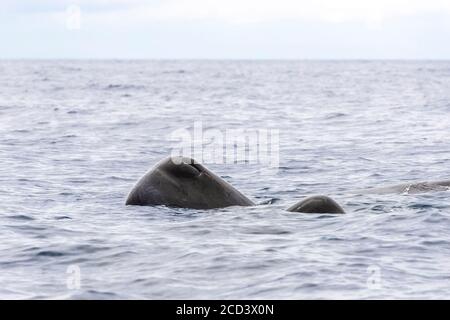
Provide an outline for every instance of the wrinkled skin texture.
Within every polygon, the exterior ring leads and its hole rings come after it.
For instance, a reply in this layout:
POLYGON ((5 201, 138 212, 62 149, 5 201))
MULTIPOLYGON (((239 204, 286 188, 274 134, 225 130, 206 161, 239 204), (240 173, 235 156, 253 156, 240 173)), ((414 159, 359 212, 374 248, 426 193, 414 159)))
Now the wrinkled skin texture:
POLYGON ((295 212, 310 213, 322 213, 339 214, 343 214, 345 213, 341 206, 332 199, 326 196, 313 196, 305 199, 288 208, 287 211, 295 212))
POLYGON ((170 157, 161 161, 151 170, 144 175, 136 184, 129 194, 125 205, 138 205, 145 206, 164 205, 174 207, 202 209, 221 208, 231 206, 252 206, 254 203, 225 181, 200 164, 196 163, 193 159, 184 157, 170 157))

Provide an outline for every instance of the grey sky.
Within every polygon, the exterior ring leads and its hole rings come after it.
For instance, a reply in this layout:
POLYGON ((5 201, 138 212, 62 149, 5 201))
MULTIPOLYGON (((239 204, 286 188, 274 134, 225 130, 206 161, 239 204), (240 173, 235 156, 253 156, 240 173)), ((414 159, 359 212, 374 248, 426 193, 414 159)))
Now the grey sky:
POLYGON ((168 0, 163 1, 121 0, 87 0, 71 1, 59 0, 23 1, 1 0, 0 5, 0 58, 150 58, 277 59, 450 59, 450 0, 407 1, 403 0, 246 0, 168 0))

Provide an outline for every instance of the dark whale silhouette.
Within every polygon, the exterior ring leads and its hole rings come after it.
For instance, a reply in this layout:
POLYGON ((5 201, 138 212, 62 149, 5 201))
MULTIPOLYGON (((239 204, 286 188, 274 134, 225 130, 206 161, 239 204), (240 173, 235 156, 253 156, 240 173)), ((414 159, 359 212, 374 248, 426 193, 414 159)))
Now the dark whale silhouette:
POLYGON ((129 194, 125 205, 139 205, 143 206, 162 205, 185 208, 204 209, 221 208, 231 206, 252 206, 254 203, 228 183, 194 160, 186 157, 169 157, 160 162, 139 180, 129 194))
POLYGON ((408 183, 385 187, 368 189, 364 190, 360 190, 360 193, 383 194, 399 193, 406 194, 415 194, 440 191, 445 191, 450 190, 450 180, 445 180, 443 181, 428 182, 408 183))
MULTIPOLYGON (((193 159, 185 157, 170 157, 161 161, 152 169, 139 179, 129 194, 125 205, 137 205, 146 206, 163 205, 175 207, 203 209, 221 208, 231 206, 251 206, 255 205, 253 202, 221 178, 213 173, 204 166, 198 163, 193 159)), ((331 198, 324 196, 314 196, 306 199, 294 205, 287 209, 288 211, 310 213, 345 213, 343 209, 331 198)))
POLYGON ((320 195, 322 196, 315 196, 309 197, 295 204, 286 210, 292 212, 313 213, 325 213, 340 214, 344 214, 345 212, 339 204, 329 197, 320 195))

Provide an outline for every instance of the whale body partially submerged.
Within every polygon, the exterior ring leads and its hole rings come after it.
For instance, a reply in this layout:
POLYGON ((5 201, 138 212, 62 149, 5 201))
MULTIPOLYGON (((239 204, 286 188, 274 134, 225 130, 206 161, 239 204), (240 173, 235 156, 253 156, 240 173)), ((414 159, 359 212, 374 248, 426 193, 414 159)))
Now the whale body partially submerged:
POLYGON ((442 181, 427 182, 407 183, 385 187, 367 189, 365 190, 361 190, 360 193, 371 194, 390 194, 394 193, 405 194, 416 194, 432 192, 445 191, 450 191, 450 180, 444 180, 442 181))
POLYGON ((144 206, 163 205, 175 207, 202 209, 222 208, 232 206, 251 206, 255 204, 231 185, 202 165, 187 157, 170 157, 161 161, 138 181, 129 194, 125 205, 139 205, 144 206))
MULTIPOLYGON (((232 206, 251 206, 255 205, 252 201, 224 180, 191 158, 185 157, 169 157, 161 161, 153 168, 140 178, 129 194, 125 205, 155 206, 160 205, 175 207, 202 209, 222 208, 232 206)), ((287 211, 310 213, 344 213, 344 211, 335 201, 328 197, 324 196, 314 196, 306 199, 290 207, 287 211)))
POLYGON ((313 213, 321 213, 340 214, 344 214, 345 212, 339 204, 328 196, 319 195, 321 196, 315 196, 309 197, 295 204, 286 210, 292 212, 313 213))

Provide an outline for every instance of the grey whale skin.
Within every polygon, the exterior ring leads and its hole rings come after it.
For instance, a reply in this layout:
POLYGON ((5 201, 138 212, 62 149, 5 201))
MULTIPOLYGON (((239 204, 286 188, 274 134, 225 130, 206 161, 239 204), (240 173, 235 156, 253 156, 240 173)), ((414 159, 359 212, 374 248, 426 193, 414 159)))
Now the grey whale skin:
POLYGON ((360 193, 379 194, 389 194, 393 193, 412 194, 417 194, 429 192, 446 191, 450 190, 450 180, 444 180, 442 181, 428 182, 408 183, 391 186, 385 187, 368 189, 359 191, 360 193))
POLYGON ((191 158, 183 157, 169 157, 159 162, 154 168, 149 171, 138 181, 129 194, 125 205, 139 205, 143 206, 164 205, 174 207, 201 209, 221 208, 231 206, 251 206, 255 204, 231 185, 191 158))
POLYGON ((292 212, 313 213, 325 213, 340 214, 344 214, 345 212, 339 204, 329 197, 320 195, 321 196, 315 196, 309 197, 295 204, 286 210, 292 212))
MULTIPOLYGON (((163 205, 175 207, 202 209, 206 209, 221 208, 231 206, 251 206, 255 205, 252 201, 245 196, 224 180, 213 173, 204 166, 187 157, 169 157, 156 164, 154 168, 149 171, 142 177, 138 181, 130 192, 126 201, 126 205, 133 205, 148 206, 163 205)), ((324 196, 314 196, 306 199, 290 207, 288 211, 296 212, 315 213, 344 213, 343 209, 331 198, 324 196)))

